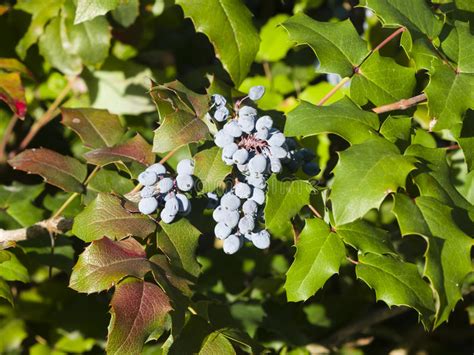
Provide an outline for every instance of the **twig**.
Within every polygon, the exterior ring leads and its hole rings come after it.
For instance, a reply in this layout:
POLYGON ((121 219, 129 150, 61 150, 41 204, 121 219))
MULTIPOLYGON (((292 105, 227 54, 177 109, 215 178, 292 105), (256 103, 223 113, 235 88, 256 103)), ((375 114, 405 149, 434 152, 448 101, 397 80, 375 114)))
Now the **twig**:
POLYGON ((271 82, 272 80, 272 75, 270 67, 268 62, 267 61, 263 61, 262 65, 263 67, 266 78, 271 82))
POLYGON ((379 309, 373 312, 336 332, 331 336, 325 340, 322 341, 321 344, 329 348, 335 348, 346 340, 353 335, 362 331, 376 324, 380 323, 409 311, 409 308, 403 307, 395 307, 390 309, 390 308, 379 309))
POLYGON ((13 114, 10 120, 8 125, 5 130, 1 141, 0 142, 0 162, 4 162, 6 159, 7 154, 6 153, 6 147, 13 131, 15 125, 18 119, 18 115, 14 114, 13 114))
POLYGON ((44 220, 37 223, 32 226, 13 230, 6 230, 0 229, 0 247, 16 242, 25 240, 39 236, 49 232, 54 233, 66 232, 72 229, 72 219, 68 219, 63 217, 56 217, 58 218, 44 220))
POLYGON ((395 37, 406 30, 406 28, 405 27, 401 27, 390 35, 378 45, 371 51, 374 52, 378 51, 382 48, 395 37))
POLYGON ((378 114, 397 110, 405 110, 411 107, 416 105, 421 102, 426 101, 427 97, 424 93, 419 95, 418 95, 408 99, 403 99, 397 102, 390 104, 385 105, 378 107, 372 109, 372 111, 378 114))
POLYGON ((19 150, 24 150, 29 144, 33 138, 34 138, 41 128, 51 121, 56 115, 54 114, 58 107, 64 99, 70 92, 75 81, 75 77, 70 79, 64 89, 60 93, 46 112, 42 115, 40 119, 33 124, 30 130, 19 145, 19 150))
POLYGON ((457 144, 453 144, 445 147, 442 147, 447 150, 456 150, 460 149, 460 146, 457 144))
POLYGON ((345 77, 333 88, 318 102, 317 106, 321 106, 329 100, 344 84, 350 80, 350 77, 345 77))
POLYGON ((308 207, 312 212, 315 216, 321 219, 322 219, 322 218, 321 214, 311 205, 309 204, 307 205, 308 207))

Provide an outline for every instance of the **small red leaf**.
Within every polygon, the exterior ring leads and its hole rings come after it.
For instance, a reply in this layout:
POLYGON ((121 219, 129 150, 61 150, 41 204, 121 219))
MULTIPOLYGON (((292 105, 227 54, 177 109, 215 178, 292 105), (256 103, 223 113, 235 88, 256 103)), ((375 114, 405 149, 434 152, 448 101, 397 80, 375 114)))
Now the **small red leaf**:
POLYGON ((0 73, 0 100, 4 101, 18 117, 23 118, 26 114, 26 102, 24 89, 21 82, 20 74, 17 71, 12 73, 0 73))
POLYGON ((38 149, 29 149, 19 154, 8 162, 13 168, 32 173, 40 175, 50 184, 58 187, 66 191, 73 192, 83 192, 83 187, 82 183, 85 179, 87 174, 87 170, 86 166, 76 159, 71 157, 65 156, 48 149, 42 148, 38 149))

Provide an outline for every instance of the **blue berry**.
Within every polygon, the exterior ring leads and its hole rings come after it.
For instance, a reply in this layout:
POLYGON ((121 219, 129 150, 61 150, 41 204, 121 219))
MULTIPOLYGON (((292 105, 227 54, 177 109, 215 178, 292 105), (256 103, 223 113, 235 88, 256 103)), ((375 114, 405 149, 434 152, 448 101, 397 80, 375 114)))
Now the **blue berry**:
POLYGON ((221 222, 219 223, 217 223, 214 229, 214 233, 216 237, 217 238, 223 240, 221 239, 225 239, 231 234, 232 230, 225 224, 221 222))
POLYGON ((160 193, 164 194, 169 192, 173 187, 174 183, 172 179, 168 177, 164 177, 166 178, 161 179, 157 184, 158 189, 160 193))
POLYGON ((215 94, 211 96, 212 103, 219 107, 219 106, 223 106, 225 105, 227 101, 226 101, 225 97, 219 94, 215 94))
POLYGON ((178 189, 182 191, 189 191, 193 188, 194 184, 194 181, 191 175, 190 175, 181 174, 176 177, 176 181, 178 189))
POLYGON ((236 164, 244 164, 246 163, 249 156, 249 152, 246 149, 242 148, 238 150, 233 154, 232 159, 236 164))
POLYGON ((245 199, 250 197, 252 192, 250 187, 249 185, 245 183, 240 182, 234 186, 234 189, 235 195, 242 199, 245 199))
POLYGON ((245 215, 245 216, 241 218, 238 224, 239 232, 243 234, 245 234, 251 232, 255 227, 255 222, 254 218, 250 215, 245 215))
POLYGON ((138 204, 138 208, 141 213, 148 215, 152 213, 156 210, 158 206, 158 202, 155 198, 151 197, 147 197, 140 200, 138 204))
POLYGON ((254 188, 253 193, 251 199, 255 201, 258 205, 263 205, 265 201, 265 194, 263 190, 258 188, 254 188))
POLYGON ((223 158, 232 159, 233 155, 238 149, 238 147, 236 143, 233 142, 223 147, 222 156, 223 158))
POLYGON ((227 237, 224 241, 223 245, 223 249, 226 254, 233 254, 237 252, 241 247, 242 245, 242 241, 240 237, 236 235, 232 234, 227 237))
POLYGON ((147 168, 146 171, 152 172, 156 174, 157 175, 161 175, 166 174, 166 168, 163 164, 159 163, 155 163, 147 168))
POLYGON ((317 163, 313 162, 307 162, 309 163, 305 163, 302 167, 302 169, 304 173, 310 176, 314 176, 318 174, 320 171, 320 169, 317 163))
POLYGON ((249 93, 248 95, 251 100, 256 101, 263 97, 263 96, 265 92, 265 87, 260 85, 256 86, 254 86, 250 88, 249 93))
POLYGON ((224 194, 221 199, 221 206, 228 210, 237 210, 240 206, 240 200, 237 196, 230 192, 224 194))
POLYGON ((254 246, 260 249, 267 249, 270 245, 270 234, 265 230, 263 230, 257 233, 252 233, 252 242, 254 246))
POLYGON ((261 130, 265 128, 269 130, 270 128, 271 130, 273 123, 273 119, 272 121, 271 117, 266 115, 259 118, 256 122, 255 127, 257 130, 261 130))
POLYGON ((225 146, 234 142, 234 138, 231 136, 227 134, 222 130, 221 130, 217 132, 214 138, 215 143, 218 147, 222 148, 225 146))
POLYGON ((215 112, 214 113, 214 117, 218 122, 222 122, 226 120, 229 115, 229 110, 224 106, 219 106, 215 112))
POLYGON ((242 134, 242 130, 237 122, 238 121, 232 120, 231 121, 225 124, 223 128, 224 132, 229 135, 236 138, 240 137, 242 134))
POLYGON ((251 199, 249 199, 245 201, 242 206, 242 211, 244 214, 251 215, 255 215, 257 212, 258 211, 258 207, 257 203, 253 200, 251 199))
POLYGON ((186 175, 193 175, 194 171, 195 165, 194 161, 191 159, 182 159, 177 165, 177 172, 179 176, 181 174, 186 175))
POLYGON ((267 166, 267 158, 262 154, 256 154, 249 162, 249 171, 252 173, 263 173, 265 170, 267 166))
POLYGON ((150 186, 156 183, 158 179, 157 175, 153 172, 149 171, 144 171, 138 175, 138 179, 139 183, 145 186, 150 186))

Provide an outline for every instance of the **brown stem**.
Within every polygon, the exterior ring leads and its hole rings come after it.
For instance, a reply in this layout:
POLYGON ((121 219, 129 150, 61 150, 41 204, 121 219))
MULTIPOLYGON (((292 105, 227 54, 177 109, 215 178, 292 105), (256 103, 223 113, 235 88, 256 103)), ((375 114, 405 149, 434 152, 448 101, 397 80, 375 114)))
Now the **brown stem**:
POLYGON ((403 99, 397 102, 391 104, 385 105, 378 107, 372 109, 372 111, 378 114, 398 110, 405 110, 411 107, 416 105, 421 102, 425 101, 427 98, 425 94, 424 93, 408 99, 403 99))
POLYGON ((13 114, 10 120, 8 125, 5 130, 1 141, 0 142, 0 163, 5 161, 7 156, 6 151, 6 147, 8 143, 12 133, 15 125, 18 120, 18 116, 15 114, 13 114))
POLYGON ((271 82, 272 80, 272 75, 269 63, 267 61, 263 61, 262 65, 263 67, 266 78, 271 82))
POLYGON ((460 146, 457 144, 452 144, 454 145, 450 145, 445 147, 442 147, 447 150, 456 150, 460 149, 460 146))
POLYGON ((345 77, 333 88, 318 102, 317 106, 321 106, 329 100, 344 84, 350 80, 350 77, 345 77))
POLYGON ((322 218, 321 214, 311 205, 309 204, 307 205, 308 207, 316 217, 322 219, 322 218))
POLYGON ((399 29, 394 32, 390 35, 378 45, 371 51, 374 52, 378 51, 382 48, 388 43, 395 37, 406 30, 406 28, 404 27, 400 27, 399 29))
POLYGON ((40 119, 34 123, 28 133, 22 141, 19 146, 20 151, 25 149, 43 126, 50 122, 56 115, 56 111, 59 106, 64 99, 70 92, 74 83, 75 78, 71 78, 68 82, 64 89, 60 93, 46 112, 42 115, 40 119))

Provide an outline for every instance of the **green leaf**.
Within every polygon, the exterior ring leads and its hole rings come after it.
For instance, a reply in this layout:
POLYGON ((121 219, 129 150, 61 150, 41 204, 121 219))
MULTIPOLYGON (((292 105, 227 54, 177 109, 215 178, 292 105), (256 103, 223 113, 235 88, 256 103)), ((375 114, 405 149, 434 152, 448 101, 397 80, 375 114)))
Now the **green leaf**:
POLYGON ((19 72, 8 73, 0 72, 0 100, 4 101, 10 108, 15 114, 22 118, 26 115, 27 109, 27 105, 25 96, 25 92, 21 80, 19 72))
POLYGON ((224 187, 224 178, 231 173, 232 167, 225 164, 222 159, 222 150, 217 147, 214 147, 209 149, 203 150, 196 154, 193 158, 195 162, 195 168, 194 175, 199 179, 202 186, 201 192, 204 193, 210 192, 224 187))
POLYGON ((285 30, 279 25, 290 17, 285 14, 278 14, 268 20, 266 24, 260 29, 260 36, 261 40, 259 50, 256 57, 257 61, 261 62, 265 61, 274 62, 281 60, 285 57, 289 49, 291 49, 292 45, 285 30))
POLYGON ((389 233, 385 229, 378 228, 363 220, 356 220, 356 221, 346 224, 338 226, 336 232, 342 238, 344 242, 350 245, 359 251, 366 253, 372 253, 381 255, 386 254, 396 254, 390 239, 389 233))
POLYGON ((220 60, 236 86, 238 86, 248 74, 251 65, 258 51, 260 39, 256 30, 252 23, 252 15, 250 12, 240 0, 196 0, 192 1, 178 0, 175 2, 182 7, 186 17, 190 17, 197 31, 203 33, 209 38, 215 49, 217 56, 220 60))
POLYGON ((385 119, 380 129, 380 133, 388 140, 393 143, 398 145, 403 145, 404 149, 410 143, 412 130, 411 126, 412 122, 411 117, 403 116, 390 116, 385 119))
POLYGON ((227 354, 229 355, 236 354, 235 350, 229 340, 219 331, 215 331, 207 336, 203 342, 202 346, 198 354, 201 355, 227 354))
POLYGON ((121 3, 118 7, 113 10, 112 14, 114 19, 120 24, 125 27, 131 26, 136 20, 139 14, 140 6, 139 0, 130 0, 121 3))
POLYGON ((28 337, 28 333, 26 329, 26 325, 24 320, 17 318, 3 318, 0 324, 0 353, 5 353, 17 351, 20 351, 22 342, 28 337))
POLYGON ((473 208, 471 204, 467 201, 462 196, 455 188, 451 177, 450 168, 446 159, 446 150, 441 148, 428 148, 418 145, 411 145, 405 152, 405 156, 412 156, 418 159, 421 163, 414 175, 414 180, 419 189, 422 196, 428 196, 433 197, 453 207, 457 206, 468 210, 473 208))
POLYGON ((407 306, 416 310, 419 314, 425 327, 428 328, 432 321, 435 307, 432 292, 429 286, 419 274, 416 265, 398 260, 390 256, 370 254, 360 255, 358 263, 356 266, 356 275, 368 285, 375 290, 377 300, 382 300, 390 307, 394 305, 399 306, 407 306))
POLYGON ((148 336, 157 328, 163 325, 166 315, 171 309, 170 301, 164 292, 157 286, 151 283, 133 279, 128 279, 117 286, 111 302, 111 318, 106 348, 107 354, 139 354, 148 336))
POLYGON ((32 19, 27 31, 18 43, 16 47, 16 51, 21 59, 25 59, 28 49, 34 44, 35 44, 43 33, 45 25, 53 18, 57 17, 64 0, 19 0, 15 6, 15 9, 24 11, 32 15, 32 19))
POLYGON ((209 130, 206 124, 201 119, 194 115, 183 111, 178 111, 178 112, 167 115, 159 128, 155 132, 153 147, 153 152, 158 153, 162 153, 167 152, 186 144, 206 139, 209 135, 209 130))
POLYGON ((298 107, 288 113, 284 131, 286 136, 309 136, 324 133, 333 133, 340 136, 352 144, 358 144, 376 135, 376 131, 379 127, 379 123, 377 115, 363 110, 348 98, 345 98, 329 106, 316 106, 303 101, 298 107))
POLYGON ((412 0, 408 2, 404 0, 364 0, 360 2, 362 6, 370 8, 381 18, 384 25, 389 27, 398 26, 404 26, 411 32, 413 36, 424 34, 430 39, 435 39, 441 31, 443 24, 435 15, 424 0, 412 0))
POLYGON ((137 134, 136 136, 124 143, 113 147, 108 147, 96 149, 86 153, 84 155, 88 163, 101 166, 117 162, 128 163, 137 162, 144 167, 153 164, 155 161, 155 156, 151 150, 151 146, 146 142, 144 138, 137 134))
POLYGON ((359 66, 369 53, 366 42, 360 37, 350 20, 338 22, 319 22, 302 13, 298 13, 281 25, 289 32, 290 38, 298 44, 306 44, 310 46, 318 57, 320 64, 318 71, 324 73, 336 73, 343 77, 348 77, 352 76, 354 68, 359 66))
POLYGON ((344 245, 338 235, 331 232, 330 227, 322 219, 306 219, 306 224, 300 235, 296 245, 297 249, 295 259, 287 273, 285 287, 288 300, 293 302, 306 300, 317 292, 326 282, 333 275, 338 273, 340 265, 346 255, 344 245))
POLYGON ((86 0, 78 0, 77 5, 76 13, 75 15, 74 24, 78 24, 93 19, 98 16, 104 15, 108 12, 118 7, 122 0, 96 0, 92 1, 86 0))
POLYGON ((19 154, 12 159, 8 161, 12 168, 40 175, 44 178, 47 183, 54 185, 66 191, 73 192, 82 192, 84 188, 82 184, 86 177, 87 173, 86 165, 74 158, 62 155, 46 148, 41 148, 37 149, 33 148, 25 151, 19 154))
POLYGON ((61 123, 73 130, 78 134, 85 146, 93 148, 111 147, 118 143, 124 134, 124 130, 118 116, 110 113, 106 110, 102 110, 89 108, 61 108, 62 118, 61 123))
POLYGON ((81 239, 87 242, 100 239, 104 236, 114 239, 122 239, 128 236, 136 236, 141 238, 145 238, 155 230, 155 223, 146 216, 128 211, 123 207, 119 198, 109 194, 99 193, 96 199, 91 203, 75 218, 72 230, 72 233, 81 239))
POLYGON ((474 164, 474 111, 468 111, 466 114, 460 136, 457 140, 459 144, 463 151, 468 171, 472 171, 474 164))
POLYGON ((9 255, 9 260, 0 263, 0 277, 7 281, 19 281, 25 283, 29 283, 30 279, 28 271, 24 265, 18 260, 17 256, 13 253, 8 251, 3 251, 9 255))
POLYGON ((381 55, 377 52, 371 54, 354 75, 351 81, 351 86, 350 91, 352 99, 361 106, 365 105, 368 101, 372 102, 375 106, 380 106, 398 101, 402 99, 412 97, 416 84, 415 73, 415 69, 404 67, 396 63, 394 59, 380 56, 381 55))
POLYGON ((293 239, 291 219, 298 214, 302 207, 310 203, 310 196, 314 189, 312 185, 307 181, 300 180, 290 181, 279 181, 274 174, 268 181, 267 194, 267 199, 264 211, 266 227, 274 237, 289 240, 293 239))
POLYGON ((105 237, 91 243, 80 256, 72 272, 70 280, 69 287, 79 292, 89 293, 98 292, 109 289, 118 283, 126 276, 133 276, 141 279, 151 268, 144 249, 135 239, 131 238, 119 241, 113 241, 105 237))
POLYGON ((162 229, 157 235, 157 245, 170 260, 172 265, 185 271, 196 278, 200 272, 200 266, 196 259, 196 251, 198 244, 198 239, 201 233, 186 219, 184 218, 170 224, 159 222, 162 229))
POLYGON ((340 160, 334 171, 335 176, 330 196, 332 203, 334 218, 337 226, 351 222, 362 217, 372 208, 378 208, 387 195, 396 191, 400 187, 404 187, 407 175, 415 167, 409 159, 401 155, 395 145, 381 138, 376 138, 351 147, 345 151, 340 153, 340 160))
POLYGON ((425 253, 425 263, 424 274, 432 284, 437 297, 436 308, 436 319, 434 323, 435 328, 448 319, 457 302, 462 298, 461 288, 464 280, 472 270, 470 254, 472 246, 472 239, 459 228, 453 219, 453 210, 445 204, 431 197, 417 197, 414 202, 407 196, 400 194, 396 194, 393 209, 398 221, 402 235, 420 235, 427 241, 427 249, 425 253))
POLYGON ((74 52, 67 48, 71 45, 69 41, 65 41, 68 35, 67 32, 66 20, 62 17, 58 16, 49 23, 39 41, 39 49, 40 53, 45 59, 48 62, 63 73, 69 75, 78 75, 82 70, 82 62, 80 57, 74 52))
POLYGON ((441 47, 444 53, 458 65, 456 65, 458 73, 474 73, 474 35, 470 34, 469 24, 457 21, 456 21, 454 27, 450 29, 448 36, 441 43, 441 47))
MULTIPOLYGON (((4 298, 6 300, 12 305, 13 305, 13 297, 9 286, 6 281, 0 278, 0 298, 4 298)), ((0 344, 1 346, 1 342, 0 340, 0 344)))
POLYGON ((0 209, 6 209, 12 204, 19 201, 32 201, 36 199, 41 193, 44 189, 44 184, 30 185, 24 185, 16 181, 14 181, 11 186, 1 185, 0 188, 0 209))
POLYGON ((434 131, 440 131, 443 129, 449 129, 453 132, 455 136, 459 135, 462 128, 463 115, 469 108, 474 109, 474 74, 458 73, 454 72, 449 66, 438 60, 433 63, 433 69, 430 73, 430 81, 425 90, 426 95, 428 99, 429 116, 436 120, 436 124, 432 127, 434 131))
POLYGON ((44 219, 44 213, 43 209, 35 206, 31 201, 25 200, 20 200, 13 203, 11 203, 6 212, 17 221, 20 225, 24 227, 28 227, 44 219))

